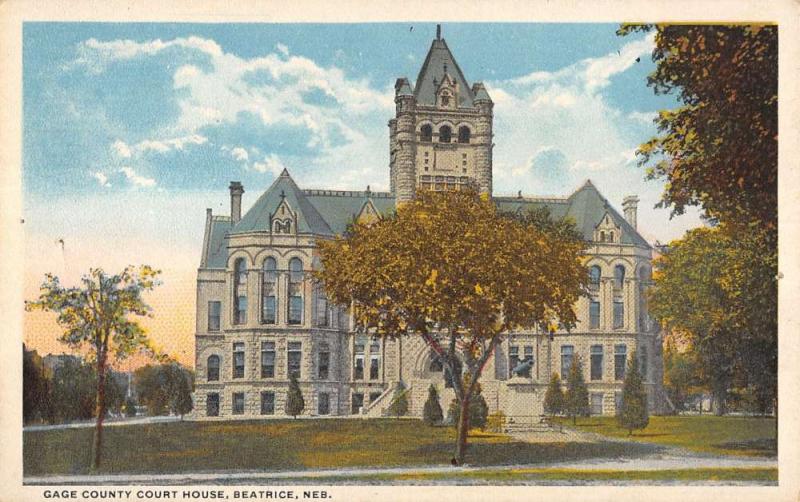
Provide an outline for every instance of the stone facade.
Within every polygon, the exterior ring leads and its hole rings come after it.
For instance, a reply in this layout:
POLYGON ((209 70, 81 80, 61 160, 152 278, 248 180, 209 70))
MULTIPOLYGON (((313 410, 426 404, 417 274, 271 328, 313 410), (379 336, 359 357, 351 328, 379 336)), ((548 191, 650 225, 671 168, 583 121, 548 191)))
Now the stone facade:
MULTIPOLYGON (((342 233, 350 221, 389 212, 421 189, 444 190, 475 182, 482 192, 492 194, 492 101, 482 83, 468 85, 444 40, 436 36, 413 89, 406 78, 398 79, 395 88, 396 116, 389 121, 390 192, 315 190, 301 190, 285 170, 242 218, 241 213, 242 185, 231 183, 231 216, 214 216, 208 209, 202 257, 197 279, 195 419, 283 417, 290 372, 295 373, 305 398, 305 414, 383 416, 399 381, 409 390, 410 414, 420 417, 430 384, 437 386, 444 411, 454 397, 425 343, 418 337, 382 340, 355 334, 345 308, 329 305, 323 291, 312 283, 307 273, 319 265, 315 242, 342 233)), ((577 301, 578 326, 570 332, 547 333, 537 329, 508 333, 485 368, 481 384, 490 411, 500 410, 521 420, 541 415, 545 388, 552 374, 565 372, 569 363, 579 356, 586 377, 593 413, 614 414, 621 391, 623 368, 634 351, 640 355, 653 412, 663 409, 661 338, 657 325, 648 317, 644 293, 650 282, 651 248, 636 231, 636 197, 626 197, 624 219, 588 181, 571 195, 563 198, 492 197, 500 208, 511 211, 546 206, 554 217, 571 218, 589 243, 587 262, 592 279, 591 296, 577 301), (512 368, 526 359, 533 359, 529 374, 511 377, 512 368)))

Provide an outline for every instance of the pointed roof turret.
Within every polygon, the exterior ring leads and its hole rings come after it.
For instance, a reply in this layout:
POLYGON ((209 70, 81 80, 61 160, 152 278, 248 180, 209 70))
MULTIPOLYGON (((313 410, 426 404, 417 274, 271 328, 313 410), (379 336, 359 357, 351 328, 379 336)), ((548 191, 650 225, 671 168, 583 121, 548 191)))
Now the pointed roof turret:
POLYGON ((446 74, 456 83, 458 89, 458 107, 472 107, 474 98, 472 90, 447 45, 445 39, 441 38, 441 27, 437 24, 437 37, 432 43, 415 83, 414 95, 418 104, 432 106, 436 104, 436 93, 438 86, 444 79, 446 74))

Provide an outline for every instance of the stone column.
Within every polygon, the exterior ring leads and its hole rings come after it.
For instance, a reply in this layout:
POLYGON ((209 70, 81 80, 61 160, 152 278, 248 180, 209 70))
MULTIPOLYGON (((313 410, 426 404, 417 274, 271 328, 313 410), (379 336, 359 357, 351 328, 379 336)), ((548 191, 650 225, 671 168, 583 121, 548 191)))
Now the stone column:
POLYGON ((476 104, 480 111, 480 115, 476 122, 476 139, 475 160, 476 178, 479 189, 481 193, 485 193, 492 194, 492 166, 493 134, 492 130, 493 112, 493 104, 487 100, 476 100, 476 104))
POLYGON ((414 199, 416 184, 415 159, 415 143, 416 137, 414 113, 415 107, 415 100, 413 96, 401 95, 396 97, 397 112, 394 139, 394 154, 395 192, 397 205, 414 199))

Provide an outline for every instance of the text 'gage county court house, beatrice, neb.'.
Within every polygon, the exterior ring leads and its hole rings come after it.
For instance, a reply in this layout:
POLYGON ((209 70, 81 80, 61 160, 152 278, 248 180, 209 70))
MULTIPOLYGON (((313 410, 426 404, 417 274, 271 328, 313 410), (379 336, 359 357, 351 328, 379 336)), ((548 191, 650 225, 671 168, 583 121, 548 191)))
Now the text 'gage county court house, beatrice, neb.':
MULTIPOLYGON (((437 33, 413 87, 407 78, 398 78, 395 85, 396 116, 389 121, 390 192, 301 189, 285 170, 242 216, 243 186, 237 182, 230 183, 231 216, 214 215, 208 210, 197 284, 195 419, 283 417, 290 375, 296 375, 305 400, 305 415, 359 415, 371 417, 384 416, 400 381, 408 390, 410 415, 420 416, 431 384, 438 388, 443 410, 454 397, 445 380, 442 367, 420 336, 384 341, 354 332, 347 311, 328 302, 321 288, 314 284, 307 273, 319 264, 314 242, 342 233, 351 221, 390 213, 398 203, 413 198, 417 189, 448 190, 470 183, 492 194, 493 102, 482 82, 469 85, 443 38, 437 33)), ((661 340, 658 327, 647 315, 644 293, 650 280, 652 249, 636 230, 636 196, 623 200, 623 218, 589 181, 565 198, 492 196, 498 207, 515 212, 546 205, 553 217, 572 219, 587 241, 591 294, 577 303, 578 328, 552 335, 539 329, 509 333, 485 368, 481 391, 491 411, 501 410, 509 417, 537 416, 543 412, 543 397, 551 374, 558 371, 564 380, 577 355, 584 366, 592 414, 613 414, 619 405, 627 358, 637 352, 653 411, 663 406, 661 340), (519 375, 512 371, 524 361, 530 362, 519 375)))

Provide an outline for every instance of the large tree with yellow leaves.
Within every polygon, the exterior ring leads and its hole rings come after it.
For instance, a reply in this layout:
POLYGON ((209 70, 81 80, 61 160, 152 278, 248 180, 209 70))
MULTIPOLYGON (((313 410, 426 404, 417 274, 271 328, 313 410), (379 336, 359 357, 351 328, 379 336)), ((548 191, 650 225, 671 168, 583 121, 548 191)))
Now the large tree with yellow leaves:
POLYGON ((316 274, 331 299, 338 304, 350 305, 358 329, 381 337, 420 336, 438 354, 446 371, 451 375, 460 410, 455 458, 458 463, 463 463, 469 426, 467 409, 475 394, 482 371, 505 334, 514 329, 558 322, 569 329, 576 322, 573 306, 585 287, 587 273, 581 259, 585 244, 569 222, 553 221, 542 211, 521 215, 500 213, 489 199, 471 190, 443 193, 423 192, 414 200, 399 207, 396 214, 370 222, 354 224, 345 236, 319 243, 322 267, 316 274))

